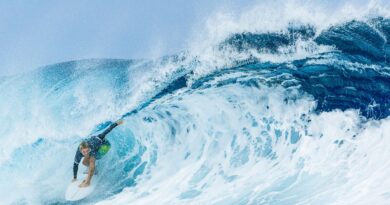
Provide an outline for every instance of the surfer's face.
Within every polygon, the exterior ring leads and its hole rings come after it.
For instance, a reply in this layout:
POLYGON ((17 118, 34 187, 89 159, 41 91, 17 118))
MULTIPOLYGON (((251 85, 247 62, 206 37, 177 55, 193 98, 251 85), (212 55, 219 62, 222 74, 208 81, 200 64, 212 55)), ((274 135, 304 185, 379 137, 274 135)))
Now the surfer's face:
POLYGON ((81 153, 85 156, 89 154, 89 148, 81 148, 81 153))

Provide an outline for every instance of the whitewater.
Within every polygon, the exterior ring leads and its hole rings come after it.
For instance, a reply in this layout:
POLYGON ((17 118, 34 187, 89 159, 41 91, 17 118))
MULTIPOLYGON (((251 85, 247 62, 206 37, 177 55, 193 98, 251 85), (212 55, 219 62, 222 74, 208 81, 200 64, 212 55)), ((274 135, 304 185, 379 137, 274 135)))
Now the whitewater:
POLYGON ((211 204, 215 205, 268 204, 390 204, 390 97, 390 13, 379 3, 371 0, 368 5, 356 6, 348 5, 337 10, 338 15, 330 16, 309 4, 305 6, 287 3, 282 7, 260 3, 237 17, 219 13, 207 21, 203 35, 196 35, 187 51, 154 59, 94 59, 76 60, 45 66, 24 74, 0 77, 0 204, 211 204), (100 132, 117 119, 124 119, 124 124, 114 129, 107 137, 112 146, 110 152, 96 164, 101 179, 94 193, 82 201, 70 203, 64 199, 64 193, 72 178, 72 168, 75 152, 82 139, 100 132))

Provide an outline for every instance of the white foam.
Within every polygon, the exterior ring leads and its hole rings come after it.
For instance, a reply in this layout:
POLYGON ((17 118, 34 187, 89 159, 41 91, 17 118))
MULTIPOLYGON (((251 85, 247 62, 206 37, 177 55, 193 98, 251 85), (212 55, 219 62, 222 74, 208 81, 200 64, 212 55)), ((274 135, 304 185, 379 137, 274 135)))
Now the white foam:
POLYGON ((385 136, 389 128, 390 118, 379 121, 365 121, 356 110, 326 112, 319 115, 312 113, 315 104, 308 96, 300 96, 301 100, 295 101, 285 104, 283 100, 285 96, 283 89, 262 87, 261 90, 229 86, 224 88, 215 88, 204 91, 196 91, 190 95, 178 94, 182 97, 180 101, 165 99, 155 104, 155 109, 149 109, 131 119, 135 135, 140 137, 141 142, 149 147, 157 146, 158 155, 156 164, 150 167, 152 172, 139 178, 137 186, 129 188, 110 199, 97 204, 149 204, 158 202, 160 204, 263 204, 270 204, 282 202, 289 204, 333 204, 348 203, 364 204, 369 201, 385 205, 387 189, 390 183, 385 176, 390 170, 390 165, 387 161, 389 140, 385 136), (158 120, 152 123, 141 122, 142 116, 151 116, 158 120), (265 154, 268 139, 275 158, 265 154), (293 132, 299 133, 300 139, 296 144, 292 143, 293 132), (178 131, 173 137, 170 133, 170 126, 178 131), (259 126, 252 127, 253 120, 248 113, 253 116, 259 126), (280 130, 282 134, 278 138, 275 130, 280 130), (164 111, 170 111, 171 115, 166 115, 164 111), (165 117, 160 119, 156 112, 165 117), (186 153, 191 153, 186 160, 186 153), (170 108, 175 104, 178 108, 170 108), (188 128, 190 132, 184 132, 188 128))
POLYGON ((285 32, 291 22, 304 25, 308 24, 314 26, 317 34, 333 25, 341 24, 353 20, 358 20, 365 21, 373 17, 379 16, 386 17, 390 17, 390 4, 386 1, 374 0, 370 0, 355 2, 327 2, 319 1, 289 0, 287 1, 259 1, 252 5, 247 6, 247 9, 240 13, 225 9, 210 15, 203 25, 196 29, 188 47, 191 55, 198 59, 201 63, 199 67, 195 70, 195 74, 203 76, 217 69, 221 69, 232 66, 235 62, 248 59, 250 56, 255 57, 259 60, 265 62, 287 62, 295 59, 299 59, 331 50, 331 47, 322 46, 318 46, 310 42, 303 42, 299 41, 290 47, 286 48, 281 48, 288 52, 283 52, 276 54, 252 50, 246 50, 239 52, 232 48, 228 47, 221 49, 219 45, 225 40, 233 34, 246 32, 257 33, 261 33, 274 32, 281 33, 285 32))

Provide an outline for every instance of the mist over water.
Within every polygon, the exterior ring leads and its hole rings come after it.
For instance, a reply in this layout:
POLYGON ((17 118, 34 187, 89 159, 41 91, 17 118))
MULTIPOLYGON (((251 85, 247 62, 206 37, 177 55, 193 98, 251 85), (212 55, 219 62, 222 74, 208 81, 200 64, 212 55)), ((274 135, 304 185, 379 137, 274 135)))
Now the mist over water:
POLYGON ((208 29, 205 35, 193 40, 193 45, 185 52, 152 60, 130 60, 108 59, 72 61, 47 66, 25 74, 2 78, 0 84, 0 140, 0 197, 2 204, 72 204, 65 201, 64 192, 71 179, 73 159, 77 146, 83 138, 98 133, 119 117, 126 121, 107 136, 113 147, 103 159, 98 161, 99 183, 95 193, 78 203, 85 204, 388 204, 390 200, 390 180, 387 176, 390 170, 389 106, 390 82, 389 57, 390 20, 384 6, 372 2, 363 10, 361 6, 351 7, 346 13, 343 9, 336 15, 325 18, 326 12, 310 15, 312 11, 319 11, 320 6, 311 9, 288 2, 283 6, 276 6, 269 11, 279 11, 281 16, 271 17, 268 11, 259 14, 255 12, 267 5, 260 4, 234 19, 218 14, 207 22, 208 29), (351 14, 347 19, 345 13, 351 14))

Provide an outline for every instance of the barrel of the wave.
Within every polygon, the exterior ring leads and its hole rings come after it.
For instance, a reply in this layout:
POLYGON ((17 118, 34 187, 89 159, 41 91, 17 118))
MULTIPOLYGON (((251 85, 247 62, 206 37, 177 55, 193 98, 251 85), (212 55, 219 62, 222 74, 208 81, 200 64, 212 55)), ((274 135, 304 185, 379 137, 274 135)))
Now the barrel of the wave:
POLYGON ((86 139, 82 141, 80 145, 77 149, 75 159, 73 171, 74 171, 74 178, 70 184, 69 184, 65 194, 65 199, 68 201, 77 201, 81 200, 85 198, 93 192, 96 186, 99 182, 100 177, 95 170, 95 160, 99 160, 103 158, 109 151, 111 147, 109 141, 105 138, 108 133, 114 128, 119 125, 123 123, 123 120, 118 120, 110 126, 100 134, 86 139), (77 179, 78 166, 81 161, 85 166, 85 170, 79 179, 77 179), (93 176, 96 179, 91 180, 93 176))

